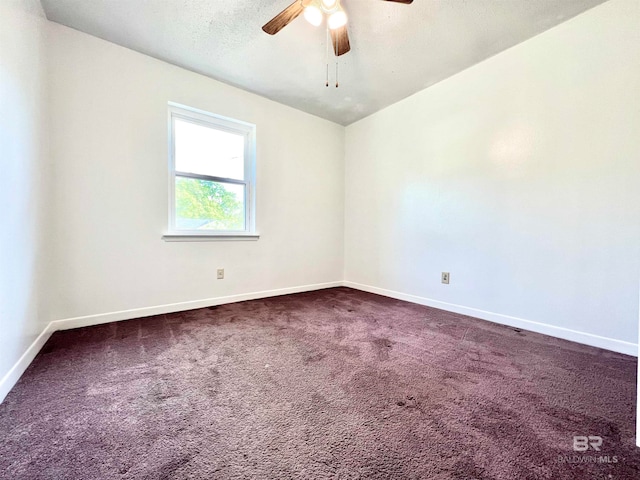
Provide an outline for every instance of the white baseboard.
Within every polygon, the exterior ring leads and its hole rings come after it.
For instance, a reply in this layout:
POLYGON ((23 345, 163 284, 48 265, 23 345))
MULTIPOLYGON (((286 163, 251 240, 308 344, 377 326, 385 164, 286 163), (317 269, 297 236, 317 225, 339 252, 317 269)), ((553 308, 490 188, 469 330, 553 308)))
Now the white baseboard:
POLYGON ((486 311, 474 308, 443 302, 427 298, 394 291, 348 281, 344 281, 343 285, 347 287, 431 307, 478 318, 500 324, 531 331, 583 344, 638 357, 638 344, 592 334, 516 317, 486 311))
POLYGON ((265 298, 342 286, 343 282, 337 281, 319 284, 315 284, 271 290, 219 297, 147 307, 65 319, 53 321, 54 331, 70 329, 150 316, 196 309, 250 300, 265 298))
POLYGON ((220 297, 148 307, 58 320, 49 323, 12 368, 0 381, 0 404, 2 402, 52 334, 56 331, 95 325, 117 321, 139 318, 155 315, 189 310, 231 303, 324 289, 329 288, 343 286, 343 281, 330 282, 293 287, 220 297))
POLYGON ((272 290, 168 304, 58 320, 49 323, 11 369, 0 381, 0 404, 13 387, 52 334, 57 331, 156 315, 244 301, 343 286, 427 306, 474 317, 500 324, 515 327, 629 355, 638 356, 638 344, 600 336, 533 321, 444 302, 348 281, 338 281, 272 290))
POLYGON ((3 401, 9 392, 18 381, 49 338, 52 335, 51 322, 43 330, 30 346, 27 349, 20 358, 9 371, 4 376, 0 381, 0 404, 3 401))

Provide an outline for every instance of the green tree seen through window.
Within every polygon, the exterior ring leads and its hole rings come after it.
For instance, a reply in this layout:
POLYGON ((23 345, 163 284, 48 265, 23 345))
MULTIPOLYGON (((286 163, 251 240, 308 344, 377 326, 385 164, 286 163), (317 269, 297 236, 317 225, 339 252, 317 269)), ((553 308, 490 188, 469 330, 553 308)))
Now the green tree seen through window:
POLYGON ((223 184, 211 181, 181 177, 176 177, 176 214, 178 222, 191 225, 191 229, 244 230, 244 216, 241 186, 223 184))

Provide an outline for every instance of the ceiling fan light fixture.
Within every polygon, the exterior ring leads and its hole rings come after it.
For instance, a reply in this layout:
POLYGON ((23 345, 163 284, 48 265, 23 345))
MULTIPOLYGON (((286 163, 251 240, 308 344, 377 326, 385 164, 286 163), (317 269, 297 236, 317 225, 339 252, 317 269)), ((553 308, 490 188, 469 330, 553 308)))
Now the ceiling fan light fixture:
POLYGON ((337 29, 347 24, 347 16, 344 10, 341 9, 331 14, 328 18, 328 25, 331 30, 337 29))
POLYGON ((321 10, 317 6, 313 5, 309 5, 304 8, 304 18, 312 25, 318 27, 322 22, 323 18, 323 14, 321 10))

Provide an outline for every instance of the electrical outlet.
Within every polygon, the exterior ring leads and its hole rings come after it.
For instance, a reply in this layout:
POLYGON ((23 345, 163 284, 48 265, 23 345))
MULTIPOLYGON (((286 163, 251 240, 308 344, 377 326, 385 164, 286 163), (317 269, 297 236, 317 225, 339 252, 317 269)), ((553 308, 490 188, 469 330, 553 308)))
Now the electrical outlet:
POLYGON ((221 269, 217 269, 217 279, 224 279, 224 270, 223 268, 221 269))
POLYGON ((449 284, 450 280, 450 273, 448 272, 442 272, 441 278, 441 282, 444 284, 449 284))

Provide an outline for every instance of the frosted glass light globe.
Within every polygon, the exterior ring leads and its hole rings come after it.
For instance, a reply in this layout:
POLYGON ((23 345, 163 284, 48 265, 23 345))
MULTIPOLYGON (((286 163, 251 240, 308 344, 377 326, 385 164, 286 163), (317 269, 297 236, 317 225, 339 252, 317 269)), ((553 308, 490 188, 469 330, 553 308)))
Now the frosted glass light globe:
POLYGON ((329 28, 333 30, 341 27, 347 24, 347 16, 344 10, 339 10, 329 16, 328 20, 328 24, 329 28))
POLYGON ((322 3, 325 9, 330 10, 331 10, 336 6, 337 0, 322 0, 322 3))
POLYGON ((304 8, 304 17, 308 22, 314 26, 318 26, 322 23, 323 17, 322 11, 316 6, 311 5, 304 8))

